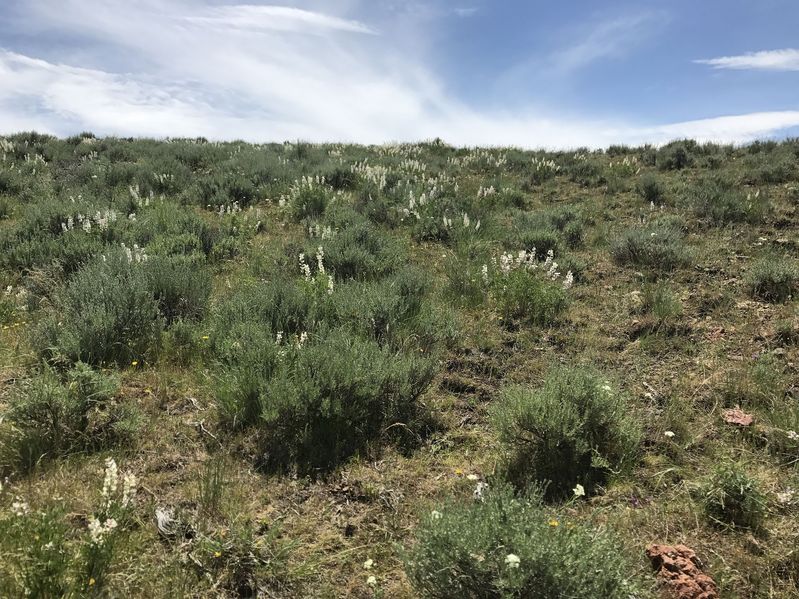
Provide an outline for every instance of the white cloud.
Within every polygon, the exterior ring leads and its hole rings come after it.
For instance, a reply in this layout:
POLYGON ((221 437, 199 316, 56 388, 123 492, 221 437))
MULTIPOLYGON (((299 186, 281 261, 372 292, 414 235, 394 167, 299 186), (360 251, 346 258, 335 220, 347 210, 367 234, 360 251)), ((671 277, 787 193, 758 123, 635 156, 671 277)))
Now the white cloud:
MULTIPOLYGON (((661 143, 681 136, 721 141, 745 141, 799 125, 799 111, 759 113, 652 126, 634 126, 627 122, 553 116, 541 110, 512 114, 470 108, 446 92, 440 81, 414 58, 395 50, 383 36, 365 35, 359 22, 348 19, 342 5, 330 15, 302 10, 297 13, 247 5, 210 8, 187 0, 130 2, 119 0, 30 0, 24 4, 32 30, 87 37, 107 50, 102 68, 81 68, 77 57, 74 64, 57 64, 0 49, 0 132, 32 128, 64 135, 87 129, 103 135, 204 136, 212 139, 346 141, 372 143, 440 137, 454 144, 541 147, 600 147, 615 143, 661 143), (146 72, 116 72, 114 59, 134 55, 147 65, 146 72), (255 8, 267 10, 251 20, 244 18, 255 8)), ((584 62, 586 55, 571 59, 573 64, 584 62)))
POLYGON ((709 65, 716 69, 753 70, 782 71, 799 71, 799 49, 788 49, 753 52, 741 55, 695 60, 696 63, 709 65))
POLYGON ((550 58, 554 70, 561 72, 572 71, 589 65, 598 60, 622 56, 651 35, 652 29, 663 24, 667 18, 660 12, 642 12, 634 14, 593 22, 590 27, 580 32, 575 36, 580 40, 565 45, 550 58))
POLYGON ((187 21, 219 26, 242 30, 268 30, 311 33, 333 30, 370 34, 377 34, 374 30, 366 25, 357 21, 343 19, 315 12, 289 7, 279 6, 235 5, 208 9, 199 15, 186 17, 187 21))

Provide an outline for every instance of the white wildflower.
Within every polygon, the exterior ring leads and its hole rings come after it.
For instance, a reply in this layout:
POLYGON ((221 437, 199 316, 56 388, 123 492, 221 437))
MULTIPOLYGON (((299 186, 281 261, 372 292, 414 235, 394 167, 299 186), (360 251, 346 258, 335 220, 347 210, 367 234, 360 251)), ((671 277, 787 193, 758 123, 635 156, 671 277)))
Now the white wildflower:
POLYGON ((317 250, 316 259, 317 259, 318 271, 321 273, 325 273, 323 261, 324 255, 323 247, 319 246, 317 250))
POLYGON ((11 508, 15 516, 20 517, 27 515, 29 512, 29 504, 26 502, 16 498, 17 500, 12 503, 11 508))
POLYGON ((489 485, 481 480, 477 484, 473 493, 474 500, 483 501, 485 492, 488 490, 489 485))
POLYGON ((363 568, 366 570, 370 570, 374 564, 374 563, 373 559, 369 558, 370 559, 365 560, 363 564, 363 568))
POLYGON ((128 507, 134 499, 136 492, 136 488, 137 482, 135 474, 131 473, 126 473, 123 478, 123 489, 122 502, 121 504, 123 508, 128 507))
POLYGON ((572 271, 569 270, 566 275, 563 282, 563 288, 566 290, 570 289, 573 286, 574 278, 572 271))
POLYGON ((441 512, 437 510, 433 510, 431 513, 431 517, 433 520, 437 520, 441 519, 443 515, 442 514, 441 512))
POLYGON ((304 253, 299 253, 299 259, 300 269, 306 281, 310 281, 311 277, 311 273, 310 268, 306 262, 304 253))
POLYGON ((581 497, 585 496, 585 490, 583 486, 581 484, 577 484, 573 490, 574 496, 577 497, 581 497))
POLYGON ((377 584, 377 580, 375 576, 374 575, 370 575, 367 579, 366 584, 374 588, 377 584))
POLYGON ((105 469, 104 480, 102 490, 102 496, 107 507, 112 501, 112 496, 116 493, 118 486, 118 472, 117 465, 113 458, 107 458, 105 462, 105 469))
POLYGON ((664 436, 670 439, 674 437, 675 435, 674 431, 668 430, 663 432, 664 436))
POLYGON ((485 284, 489 284, 489 279, 488 268, 487 264, 483 264, 481 269, 481 273, 482 279, 485 284))
POLYGON ((787 437, 791 440, 795 441, 799 441, 799 433, 793 430, 789 430, 787 433, 787 437))
POLYGON ((519 567, 520 563, 520 559, 518 555, 510 553, 506 556, 505 560, 505 564, 510 568, 514 569, 519 567))

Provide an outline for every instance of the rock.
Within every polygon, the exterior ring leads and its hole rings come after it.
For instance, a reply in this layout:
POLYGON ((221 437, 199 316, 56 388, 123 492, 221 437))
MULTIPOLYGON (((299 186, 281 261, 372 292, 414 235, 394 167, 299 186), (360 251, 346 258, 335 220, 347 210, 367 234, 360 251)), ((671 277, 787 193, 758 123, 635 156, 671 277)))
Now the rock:
POLYGON ((646 549, 646 553, 657 573, 658 577, 662 579, 669 592, 677 599, 718 599, 719 596, 717 586, 711 577, 701 571, 701 563, 694 551, 683 545, 672 546, 668 545, 653 544, 646 549))
POLYGON ((745 427, 750 426, 753 422, 753 415, 746 413, 738 407, 730 409, 724 411, 723 416, 724 422, 745 427))

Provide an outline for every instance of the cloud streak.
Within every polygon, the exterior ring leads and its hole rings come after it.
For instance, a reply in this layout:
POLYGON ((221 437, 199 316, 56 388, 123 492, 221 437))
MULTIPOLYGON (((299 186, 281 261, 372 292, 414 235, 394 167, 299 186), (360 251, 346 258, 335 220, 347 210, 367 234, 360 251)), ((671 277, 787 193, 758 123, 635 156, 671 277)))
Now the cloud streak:
POLYGON ((332 30, 368 34, 378 34, 375 30, 358 21, 344 19, 302 9, 280 6, 239 5, 213 8, 207 9, 203 14, 185 17, 186 21, 239 30, 265 31, 267 30, 304 33, 319 33, 332 30))
POLYGON ((747 70, 782 71, 799 71, 799 49, 784 49, 753 52, 740 55, 694 60, 695 63, 708 65, 716 69, 747 70))

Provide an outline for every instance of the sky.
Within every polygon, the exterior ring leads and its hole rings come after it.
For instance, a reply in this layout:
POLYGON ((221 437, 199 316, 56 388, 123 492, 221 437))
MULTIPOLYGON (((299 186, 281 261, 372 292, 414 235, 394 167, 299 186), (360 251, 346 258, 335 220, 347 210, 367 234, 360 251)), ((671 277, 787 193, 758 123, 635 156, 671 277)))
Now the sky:
POLYGON ((90 130, 98 135, 162 137, 204 137, 221 140, 386 143, 440 138, 451 144, 550 148, 605 147, 611 144, 661 143, 684 137, 728 143, 745 143, 757 139, 799 136, 799 3, 795 0, 574 0, 562 2, 527 0, 286 0, 282 4, 220 0, 0 0, 0 133, 34 130, 64 136, 90 130))

